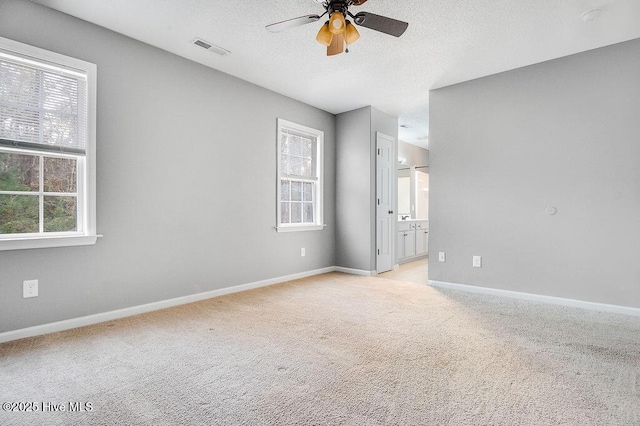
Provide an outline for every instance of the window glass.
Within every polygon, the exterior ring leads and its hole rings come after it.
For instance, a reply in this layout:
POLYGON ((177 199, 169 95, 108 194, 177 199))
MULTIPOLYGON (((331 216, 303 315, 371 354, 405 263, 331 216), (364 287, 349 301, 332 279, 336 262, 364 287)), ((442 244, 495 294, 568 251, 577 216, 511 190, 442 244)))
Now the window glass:
POLYGON ((68 158, 58 158, 44 157, 44 191, 48 192, 69 193, 75 193, 77 190, 77 163, 76 159, 68 158))
POLYGON ((35 233, 39 232, 39 197, 31 195, 14 195, 0 194, 0 234, 16 234, 35 233))
POLYGON ((76 197, 57 196, 44 196, 44 232, 63 232, 76 231, 77 227, 77 201, 76 197))
POLYGON ((0 151, 0 191, 39 191, 39 158, 35 156, 0 151))

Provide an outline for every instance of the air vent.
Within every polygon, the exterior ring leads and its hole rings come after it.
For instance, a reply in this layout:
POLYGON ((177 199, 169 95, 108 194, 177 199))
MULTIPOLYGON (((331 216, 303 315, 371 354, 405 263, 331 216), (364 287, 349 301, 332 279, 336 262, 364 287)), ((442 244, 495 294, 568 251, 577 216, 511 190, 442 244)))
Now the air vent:
POLYGON ((210 51, 217 54, 221 56, 225 56, 230 54, 231 52, 221 47, 208 42, 200 38, 196 38, 190 41, 195 45, 210 51))

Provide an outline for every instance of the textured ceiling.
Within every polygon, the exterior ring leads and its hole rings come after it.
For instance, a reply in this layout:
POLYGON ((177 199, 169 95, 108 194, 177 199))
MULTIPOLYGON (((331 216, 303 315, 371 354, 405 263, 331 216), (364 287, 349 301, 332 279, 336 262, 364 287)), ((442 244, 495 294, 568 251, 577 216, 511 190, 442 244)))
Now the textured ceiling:
POLYGON ((432 89, 640 37, 640 0, 370 0, 362 6, 350 8, 353 12, 366 11, 410 22, 408 30, 400 39, 360 27, 361 39, 350 47, 351 53, 326 58, 324 47, 314 40, 321 21, 273 35, 263 27, 268 24, 312 13, 320 14, 324 9, 314 0, 269 0, 261 2, 230 0, 33 0, 42 4, 166 50, 333 113, 338 113, 369 105, 399 118, 401 124, 410 125, 409 129, 400 128, 400 140, 426 147, 428 134, 428 91, 432 89), (231 51, 231 55, 221 57, 188 43, 196 36, 231 51), (598 20, 583 23, 582 14, 593 9, 602 9, 598 20))

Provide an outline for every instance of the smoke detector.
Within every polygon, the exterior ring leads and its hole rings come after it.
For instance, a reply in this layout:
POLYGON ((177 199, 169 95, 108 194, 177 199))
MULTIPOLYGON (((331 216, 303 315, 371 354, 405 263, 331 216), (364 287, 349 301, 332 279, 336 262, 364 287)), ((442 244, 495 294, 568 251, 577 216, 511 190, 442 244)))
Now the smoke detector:
POLYGON ((215 45, 200 38, 194 38, 191 43, 204 49, 208 50, 221 56, 228 56, 231 52, 219 46, 215 45))

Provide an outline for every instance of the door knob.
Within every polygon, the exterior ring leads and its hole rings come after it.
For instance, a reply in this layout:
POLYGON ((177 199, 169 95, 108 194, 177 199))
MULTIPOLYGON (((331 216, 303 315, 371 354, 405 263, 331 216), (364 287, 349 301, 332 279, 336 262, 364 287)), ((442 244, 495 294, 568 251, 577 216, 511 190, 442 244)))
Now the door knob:
POLYGON ((389 210, 388 212, 389 214, 393 214, 393 210, 389 210))

